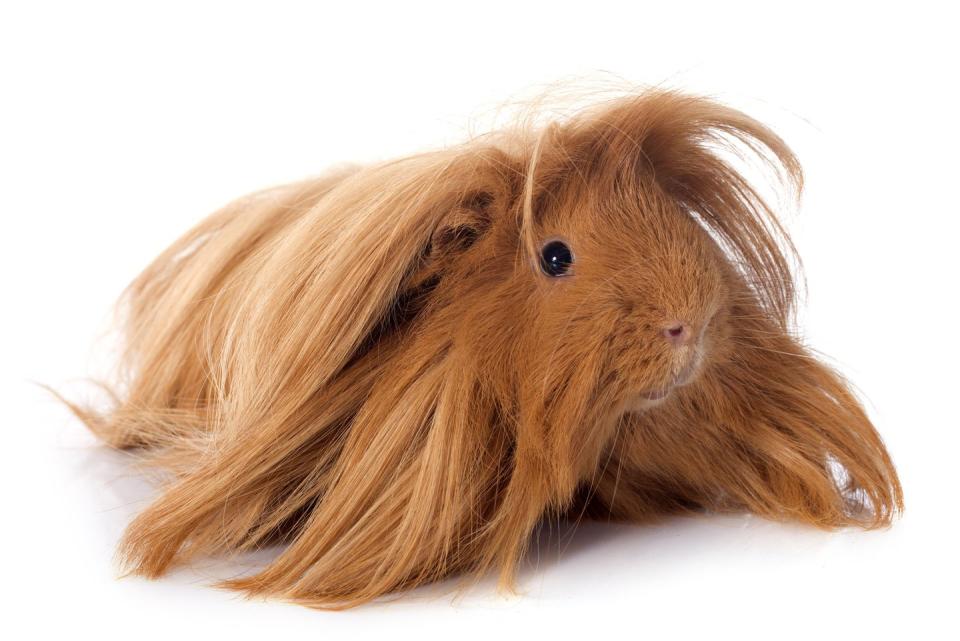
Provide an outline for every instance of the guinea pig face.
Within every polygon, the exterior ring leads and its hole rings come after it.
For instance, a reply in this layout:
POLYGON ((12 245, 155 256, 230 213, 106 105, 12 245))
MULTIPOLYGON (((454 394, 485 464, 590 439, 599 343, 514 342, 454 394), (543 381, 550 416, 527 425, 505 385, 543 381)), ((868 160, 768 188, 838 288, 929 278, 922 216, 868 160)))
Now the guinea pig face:
MULTIPOLYGON (((619 407, 624 411, 643 411, 665 401, 676 389, 694 381, 720 347, 725 335, 728 293, 723 274, 727 266, 722 251, 696 220, 652 187, 644 192, 612 196, 600 193, 570 195, 544 211, 538 229, 536 265, 530 265, 536 285, 536 320, 535 360, 573 377, 585 377, 595 381, 590 397, 619 407)), ((568 384, 557 379, 558 387, 568 384)))

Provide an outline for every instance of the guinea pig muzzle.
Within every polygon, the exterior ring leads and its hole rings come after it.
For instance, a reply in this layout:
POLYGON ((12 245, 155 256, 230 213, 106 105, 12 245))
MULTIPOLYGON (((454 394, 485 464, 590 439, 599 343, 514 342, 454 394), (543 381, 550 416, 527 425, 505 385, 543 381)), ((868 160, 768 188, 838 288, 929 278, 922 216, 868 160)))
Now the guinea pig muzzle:
POLYGON ((695 343, 676 346, 671 357, 671 363, 669 381, 664 385, 643 389, 626 402, 627 411, 637 411, 651 408, 659 404, 668 398, 675 388, 684 386, 695 380, 701 369, 704 361, 704 349, 701 340, 695 343))

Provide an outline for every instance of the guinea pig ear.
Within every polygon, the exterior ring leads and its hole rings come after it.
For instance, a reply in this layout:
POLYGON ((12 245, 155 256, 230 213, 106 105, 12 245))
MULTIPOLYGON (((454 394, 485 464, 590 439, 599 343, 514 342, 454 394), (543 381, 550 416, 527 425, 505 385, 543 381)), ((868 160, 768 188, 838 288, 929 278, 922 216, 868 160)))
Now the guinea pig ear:
POLYGON ((492 214, 491 212, 496 196, 488 191, 478 191, 466 195, 458 207, 441 220, 431 237, 431 248, 442 253, 458 253, 470 248, 473 244, 490 226, 492 214))
POLYGON ((478 191, 464 195, 461 203, 439 220, 420 257, 409 272, 400 288, 402 292, 408 292, 429 283, 435 283, 453 260, 471 248, 478 239, 486 233, 492 223, 497 197, 488 191, 478 191))

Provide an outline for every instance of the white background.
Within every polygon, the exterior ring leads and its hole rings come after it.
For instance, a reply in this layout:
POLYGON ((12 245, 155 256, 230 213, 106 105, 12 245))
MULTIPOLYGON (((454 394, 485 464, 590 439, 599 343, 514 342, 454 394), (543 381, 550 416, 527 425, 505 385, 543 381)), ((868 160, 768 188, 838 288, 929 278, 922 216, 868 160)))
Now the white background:
POLYGON ((367 5, 158 3, 152 10, 125 3, 4 3, 0 13, 0 197, 3 309, 0 318, 3 423, 1 580, 4 638, 203 639, 229 632, 232 638, 538 637, 852 638, 870 635, 957 639, 958 341, 958 127, 956 18, 934 5, 816 9, 811 3, 755 5, 597 2, 530 4, 514 2, 367 5), (110 306, 118 293, 154 255, 208 212, 244 192, 319 172, 332 163, 386 158, 458 140, 503 104, 568 78, 585 77, 670 85, 716 96, 773 125, 799 153, 809 175, 801 212, 787 219, 806 264, 809 293, 802 312, 804 337, 856 383, 900 470, 906 494, 906 515, 888 531, 826 533, 744 517, 690 519, 645 528, 605 525, 584 526, 560 551, 548 546, 522 575, 521 596, 498 595, 484 583, 456 599, 442 590, 423 590, 394 602, 341 613, 319 612, 275 602, 248 601, 204 585, 231 567, 190 568, 158 582, 118 578, 112 550, 125 524, 152 494, 121 457, 98 448, 78 422, 29 381, 47 382, 83 399, 82 379, 109 364, 110 306))

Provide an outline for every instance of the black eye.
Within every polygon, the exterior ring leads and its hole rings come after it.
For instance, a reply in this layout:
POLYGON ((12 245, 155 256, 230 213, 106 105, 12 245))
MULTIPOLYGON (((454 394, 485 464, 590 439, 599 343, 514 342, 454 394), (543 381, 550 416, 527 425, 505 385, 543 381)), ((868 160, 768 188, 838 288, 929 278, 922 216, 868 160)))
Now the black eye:
POLYGON ((569 247, 564 242, 557 240, 548 242, 541 250, 540 263, 541 268, 546 275, 553 277, 563 276, 567 274, 573 262, 573 256, 569 247))

